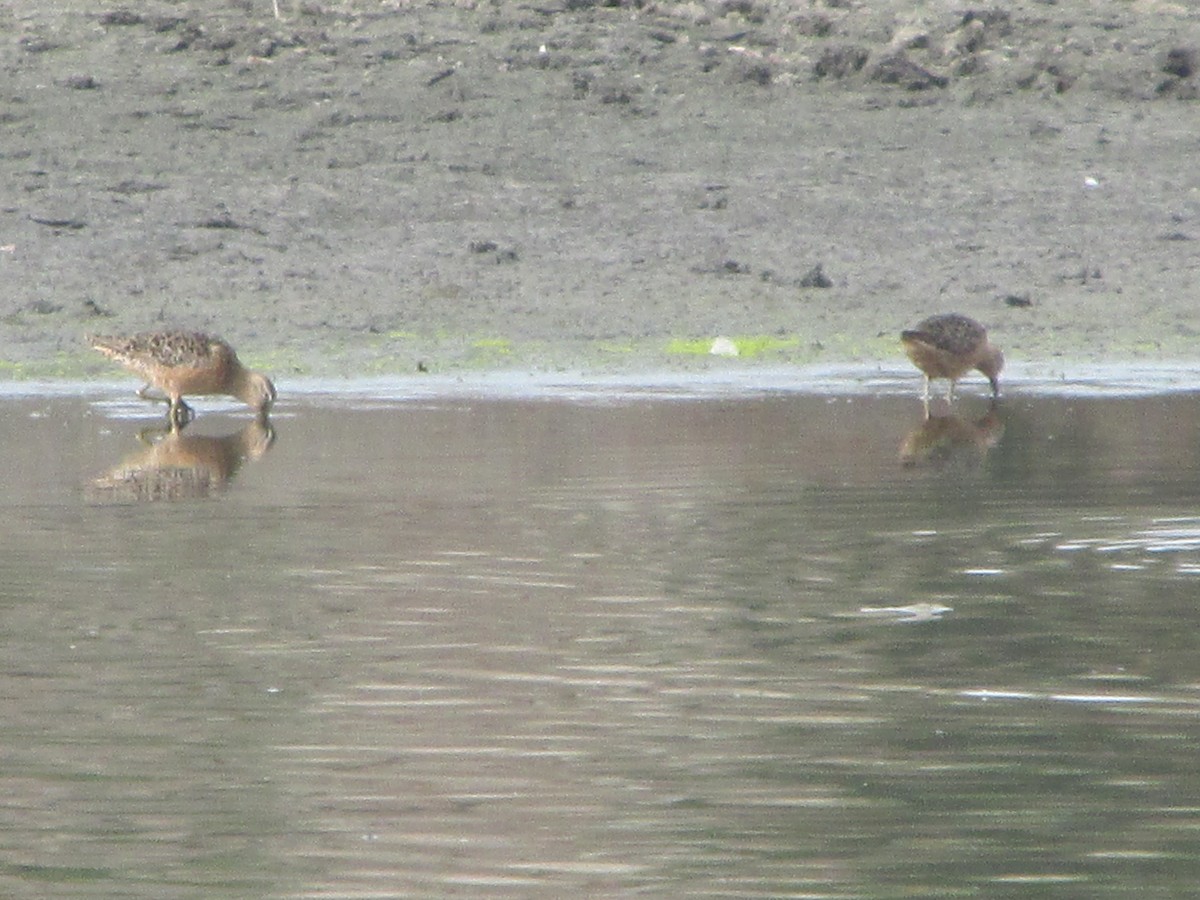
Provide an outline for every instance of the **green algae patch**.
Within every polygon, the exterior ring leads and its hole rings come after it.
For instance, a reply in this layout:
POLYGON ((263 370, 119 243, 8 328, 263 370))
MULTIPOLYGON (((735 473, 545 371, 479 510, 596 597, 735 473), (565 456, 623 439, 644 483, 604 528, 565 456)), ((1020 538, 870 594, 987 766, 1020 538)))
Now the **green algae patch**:
POLYGON ((492 363, 501 358, 511 358, 514 352, 514 345, 509 339, 497 337, 476 339, 471 343, 469 352, 468 363, 475 366, 492 363))
POLYGON ((67 379, 81 379, 106 375, 112 375, 115 370, 112 363, 90 354, 61 352, 49 358, 45 359, 18 361, 0 360, 0 380, 17 381, 67 379))
POLYGON ((596 349, 600 354, 627 355, 636 352, 638 348, 633 342, 621 343, 609 342, 600 342, 596 345, 596 349))
POLYGON ((702 339, 671 339, 664 349, 666 353, 673 355, 708 355, 712 346, 712 339, 707 337, 702 339))
POLYGON ((757 336, 734 337, 733 341, 739 352, 739 356, 751 358, 768 354, 793 351, 801 346, 801 340, 797 337, 757 336))
POLYGON ((19 381, 28 379, 34 376, 29 373, 30 366, 24 363, 4 360, 0 360, 0 379, 19 381))
POLYGON ((512 342, 505 338, 484 338, 475 340, 471 345, 474 349, 498 353, 506 355, 511 354, 513 349, 512 342))
POLYGON ((309 362, 307 356, 293 350, 276 350, 263 353, 239 354, 243 365, 272 377, 276 377, 280 374, 301 375, 312 374, 312 367, 309 362))
POLYGON ((839 333, 823 337, 822 348, 835 358, 853 360, 874 360, 903 359, 904 355, 900 345, 898 335, 887 334, 868 336, 858 334, 848 335, 839 333))
POLYGON ((776 353, 794 352, 801 347, 801 338, 794 336, 749 335, 726 338, 673 339, 666 344, 665 352, 670 355, 722 355, 743 358, 753 358, 776 353), (728 348, 726 352, 714 352, 714 344, 728 348))

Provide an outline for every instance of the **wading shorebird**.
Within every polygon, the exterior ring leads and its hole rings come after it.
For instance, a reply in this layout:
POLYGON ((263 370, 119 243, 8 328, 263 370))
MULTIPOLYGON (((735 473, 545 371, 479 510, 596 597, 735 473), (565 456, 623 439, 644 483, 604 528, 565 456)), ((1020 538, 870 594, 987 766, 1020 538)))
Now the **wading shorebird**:
POLYGON ((243 367, 231 345, 218 338, 201 332, 163 331, 139 333, 129 337, 111 336, 88 336, 91 346, 148 382, 137 393, 142 398, 169 402, 168 420, 176 427, 186 424, 193 416, 192 410, 183 400, 184 395, 203 395, 226 394, 238 398, 265 418, 276 397, 276 390, 268 377, 243 367), (161 390, 166 397, 157 397, 147 393, 151 387, 161 390))
POLYGON ((932 316, 920 322, 914 329, 901 331, 901 341, 908 356, 924 376, 923 400, 929 401, 931 381, 938 378, 948 379, 947 401, 953 401, 956 381, 969 370, 976 369, 988 378, 994 398, 999 396, 998 376, 1004 364, 1004 357, 1000 350, 989 343, 986 329, 976 321, 963 315, 951 313, 932 316))

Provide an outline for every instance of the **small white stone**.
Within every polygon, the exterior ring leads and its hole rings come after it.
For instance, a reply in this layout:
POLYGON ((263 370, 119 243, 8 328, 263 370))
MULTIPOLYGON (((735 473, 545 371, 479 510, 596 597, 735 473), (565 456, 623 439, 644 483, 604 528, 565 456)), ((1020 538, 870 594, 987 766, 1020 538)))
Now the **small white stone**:
POLYGON ((725 337, 717 337, 713 342, 710 348, 710 354, 719 356, 734 357, 739 355, 738 347, 734 341, 725 337))

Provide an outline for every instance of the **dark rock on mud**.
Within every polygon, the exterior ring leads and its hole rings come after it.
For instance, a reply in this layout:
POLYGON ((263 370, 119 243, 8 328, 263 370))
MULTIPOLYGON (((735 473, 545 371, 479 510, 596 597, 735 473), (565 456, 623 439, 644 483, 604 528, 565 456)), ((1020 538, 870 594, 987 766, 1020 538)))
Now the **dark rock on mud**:
POLYGON ((799 287, 804 288, 818 288, 823 289, 833 287, 833 282, 824 272, 822 264, 817 264, 804 275, 800 279, 798 283, 799 287))

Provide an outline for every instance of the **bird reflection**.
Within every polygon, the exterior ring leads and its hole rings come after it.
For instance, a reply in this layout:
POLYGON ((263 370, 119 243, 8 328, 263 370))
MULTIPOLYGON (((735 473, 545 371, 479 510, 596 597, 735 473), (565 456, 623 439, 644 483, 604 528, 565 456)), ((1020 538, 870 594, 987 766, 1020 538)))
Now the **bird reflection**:
POLYGON ((927 409, 923 421, 905 436, 900 448, 900 460, 905 467, 953 468, 972 469, 980 465, 990 449, 998 444, 1004 432, 1004 423, 999 414, 998 404, 993 401, 984 416, 973 421, 952 414, 942 415, 930 415, 927 409))
POLYGON ((91 499, 107 502, 129 503, 150 501, 206 498, 224 487, 245 461, 258 461, 269 451, 275 441, 275 432, 266 416, 260 416, 235 433, 220 437, 185 434, 185 426, 142 429, 137 438, 144 446, 105 474, 93 479, 88 487, 91 499))

